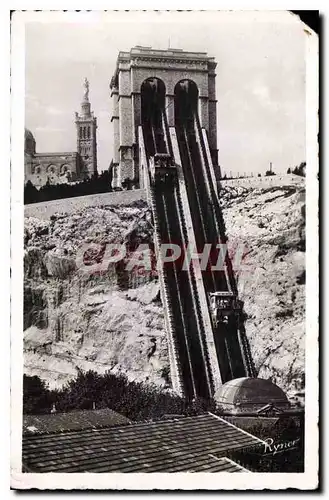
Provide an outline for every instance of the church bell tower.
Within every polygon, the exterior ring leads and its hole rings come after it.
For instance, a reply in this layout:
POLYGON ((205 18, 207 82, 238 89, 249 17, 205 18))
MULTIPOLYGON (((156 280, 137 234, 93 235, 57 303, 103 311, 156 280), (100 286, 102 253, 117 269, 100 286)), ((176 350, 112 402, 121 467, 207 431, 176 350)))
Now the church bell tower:
POLYGON ((95 174, 97 174, 97 140, 96 136, 97 126, 97 119, 94 115, 93 111, 91 111, 91 105, 89 101, 89 81, 85 77, 84 84, 84 95, 81 104, 81 109, 80 114, 75 112, 76 119, 75 121, 77 129, 77 152, 79 153, 81 161, 81 171, 85 178, 90 177, 95 174))

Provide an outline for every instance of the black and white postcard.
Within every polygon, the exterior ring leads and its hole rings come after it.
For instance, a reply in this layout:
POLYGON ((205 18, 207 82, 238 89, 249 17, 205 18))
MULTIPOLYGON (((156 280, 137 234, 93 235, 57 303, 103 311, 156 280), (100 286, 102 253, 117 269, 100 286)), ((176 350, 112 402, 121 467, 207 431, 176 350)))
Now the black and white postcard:
POLYGON ((285 11, 15 11, 11 21, 11 249, 12 261, 11 340, 11 484, 13 489, 112 489, 123 490, 316 489, 318 477, 318 36, 295 14, 285 11))

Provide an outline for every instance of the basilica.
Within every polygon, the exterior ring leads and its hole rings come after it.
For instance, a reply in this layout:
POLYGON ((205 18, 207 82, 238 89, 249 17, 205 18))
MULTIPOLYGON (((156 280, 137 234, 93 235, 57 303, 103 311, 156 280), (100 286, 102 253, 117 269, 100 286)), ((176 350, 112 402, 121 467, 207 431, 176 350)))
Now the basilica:
POLYGON ((75 112, 75 119, 77 138, 77 151, 71 152, 55 152, 37 153, 35 138, 30 130, 25 129, 24 161, 25 183, 29 180, 37 187, 41 187, 47 183, 53 184, 66 183, 81 181, 88 178, 97 173, 97 119, 91 109, 91 105, 89 101, 89 82, 85 78, 84 85, 84 93, 80 113, 75 112))

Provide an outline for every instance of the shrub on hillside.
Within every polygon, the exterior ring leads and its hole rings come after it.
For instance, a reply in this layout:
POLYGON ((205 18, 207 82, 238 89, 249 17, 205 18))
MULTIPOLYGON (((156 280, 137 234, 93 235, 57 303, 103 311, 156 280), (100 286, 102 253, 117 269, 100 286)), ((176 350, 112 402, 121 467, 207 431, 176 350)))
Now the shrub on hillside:
POLYGON ((137 178, 136 177, 132 179, 131 179, 127 177, 127 178, 124 179, 122 183, 122 188, 126 190, 130 190, 136 188, 137 188, 139 183, 137 178))
POLYGON ((295 166, 295 167, 291 172, 295 175, 301 176, 304 177, 306 176, 306 162, 301 162, 299 166, 295 166))
POLYGON ((80 409, 92 409, 95 402, 96 408, 110 408, 134 421, 141 421, 161 419, 165 415, 195 415, 216 409, 213 401, 200 399, 189 401, 153 385, 147 385, 141 382, 129 381, 125 374, 115 374, 108 372, 104 374, 98 374, 93 371, 84 372, 79 371, 78 376, 69 382, 60 390, 48 391, 48 406, 44 408, 44 413, 50 412, 51 405, 54 401, 57 412, 65 412, 80 409))
POLYGON ((304 436, 303 413, 298 416, 283 416, 276 418, 242 417, 242 421, 238 417, 229 421, 247 432, 265 441, 263 448, 256 450, 234 450, 229 453, 228 457, 252 471, 263 472, 302 472, 304 465, 304 436))
POLYGON ((24 374, 23 379, 23 414, 32 414, 49 413, 51 409, 51 397, 50 392, 45 382, 41 380, 38 376, 28 376, 24 374))

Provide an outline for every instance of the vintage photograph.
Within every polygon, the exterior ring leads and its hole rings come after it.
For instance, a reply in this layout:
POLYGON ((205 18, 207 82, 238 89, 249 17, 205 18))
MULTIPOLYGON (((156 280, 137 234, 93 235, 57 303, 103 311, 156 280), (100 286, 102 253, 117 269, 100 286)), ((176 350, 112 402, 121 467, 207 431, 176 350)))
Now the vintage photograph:
POLYGON ((312 236, 312 256, 307 257, 308 228, 317 236, 318 173, 316 139, 317 98, 309 100, 309 58, 315 58, 316 35, 292 12, 180 11, 54 12, 18 12, 12 17, 14 42, 19 40, 12 53, 13 79, 22 89, 23 116, 17 115, 15 133, 21 142, 12 164, 12 185, 20 197, 11 199, 22 207, 21 240, 12 243, 22 248, 19 257, 22 274, 17 293, 21 293, 21 307, 11 311, 23 328, 13 332, 12 359, 16 360, 12 402, 12 424, 20 450, 13 454, 12 475, 13 488, 63 488, 63 484, 92 489, 111 485, 112 473, 126 473, 113 487, 119 489, 201 489, 281 487, 280 479, 295 488, 317 484, 317 304, 309 327, 306 302, 317 299, 317 288, 309 295, 306 283, 307 265, 317 266, 317 245, 312 236), (161 477, 134 473, 176 473, 162 484, 161 477), (232 482, 225 473, 242 473, 232 482), (93 482, 83 473, 98 473, 93 482), (178 473, 192 473, 184 481, 178 473))

